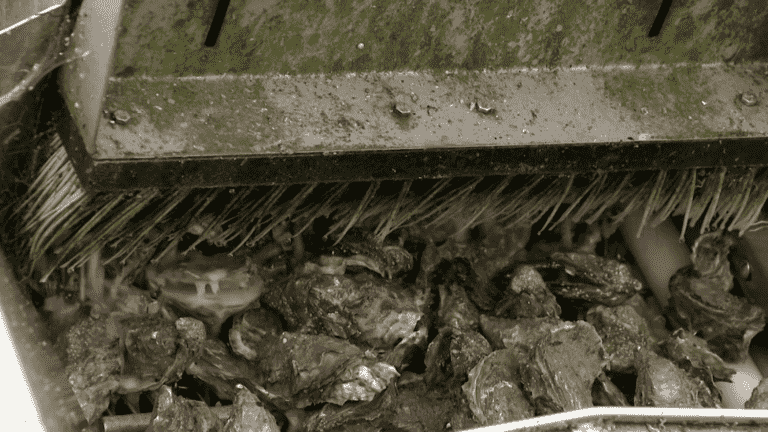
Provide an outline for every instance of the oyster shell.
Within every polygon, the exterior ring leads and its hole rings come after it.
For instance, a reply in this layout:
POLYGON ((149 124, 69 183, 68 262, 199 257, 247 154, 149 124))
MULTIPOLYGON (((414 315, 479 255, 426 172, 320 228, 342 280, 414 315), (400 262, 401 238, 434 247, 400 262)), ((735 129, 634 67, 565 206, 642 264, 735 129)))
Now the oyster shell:
POLYGON ((266 377, 264 387, 270 392, 293 400, 293 405, 298 408, 325 402, 341 405, 348 401, 369 401, 384 390, 398 374, 393 366, 377 360, 373 354, 362 350, 346 340, 325 335, 314 335, 290 332, 274 333, 278 330, 256 310, 246 312, 236 320, 230 333, 230 340, 235 351, 256 362, 261 374, 266 377), (259 327, 266 324, 265 328, 259 327))
POLYGON ((286 330, 299 333, 328 335, 379 348, 391 348, 401 340, 407 338, 417 331, 417 324, 423 316, 422 310, 426 301, 426 294, 403 288, 399 283, 364 273, 352 275, 325 274, 312 272, 291 278, 284 286, 273 287, 262 299, 263 303, 281 315, 287 325, 286 330))
POLYGON ((768 409, 768 378, 763 378, 758 385, 754 388, 752 393, 750 399, 745 402, 745 409, 768 409))
POLYGON ((728 292, 733 283, 727 258, 729 243, 723 233, 708 233, 696 241, 692 256, 693 264, 677 271, 670 280, 669 287, 671 298, 670 304, 672 317, 685 329, 695 333, 708 342, 708 348, 728 362, 742 361, 746 358, 749 345, 753 337, 765 327, 765 312, 759 307, 748 302, 745 298, 734 296, 728 292))
POLYGON ((491 346, 483 336, 473 331, 463 331, 445 327, 429 345, 426 352, 424 361, 426 366, 425 381, 429 384, 439 384, 454 380, 460 382, 465 382, 468 371, 473 367, 483 358, 492 352, 491 346))
POLYGON ((469 403, 470 408, 478 421, 485 425, 490 425, 529 418, 534 416, 534 408, 521 388, 520 364, 514 349, 505 349, 491 353, 480 361, 468 374, 468 381, 461 387, 469 403))
POLYGON ((535 407, 537 415, 542 415, 591 407, 592 403, 591 391, 593 382, 601 373, 606 362, 601 340, 594 328, 585 321, 568 322, 552 331, 535 345, 527 362, 521 366, 522 383, 535 407))
POLYGON ((612 307, 597 305, 588 310, 586 317, 586 321, 593 325, 602 339, 604 349, 609 357, 608 366, 610 370, 620 372, 634 372, 635 353, 641 349, 650 349, 652 341, 647 324, 643 318, 639 316, 631 306, 623 305, 612 307))
POLYGON ((637 352, 636 366, 638 372, 634 402, 635 406, 668 407, 682 407, 686 408, 701 407, 698 397, 699 387, 697 383, 690 378, 686 372, 679 368, 671 361, 658 355, 650 350, 642 350, 637 352))
POLYGON ((558 318, 545 317, 539 318, 522 318, 511 320, 512 319, 499 318, 486 315, 480 315, 480 322, 481 332, 490 343, 494 349, 512 348, 515 347, 527 352, 531 350, 537 342, 556 329, 566 324, 558 318))
POLYGON ((533 266, 527 265, 519 265, 514 268, 512 272, 501 279, 507 283, 501 300, 496 304, 493 312, 495 316, 510 318, 559 317, 561 313, 561 308, 555 297, 549 290, 543 279, 533 266))
POLYGON ((552 269, 557 270, 553 275, 548 272, 548 276, 544 277, 551 292, 558 296, 611 306, 619 305, 642 290, 642 283, 632 275, 629 266, 616 260, 602 257, 591 253, 573 252, 556 252, 551 255, 551 262, 548 266, 552 269))

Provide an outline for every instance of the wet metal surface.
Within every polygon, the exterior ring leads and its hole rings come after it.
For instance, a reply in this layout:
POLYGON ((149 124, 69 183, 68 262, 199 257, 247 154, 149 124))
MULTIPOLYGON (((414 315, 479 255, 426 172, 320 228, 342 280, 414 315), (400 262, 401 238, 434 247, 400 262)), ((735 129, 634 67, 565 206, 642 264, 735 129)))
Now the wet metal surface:
MULTIPOLYGON (((413 151, 410 160, 426 157, 424 151, 481 148, 480 155, 492 148, 508 149, 529 146, 613 145, 644 141, 662 143, 705 140, 696 153, 726 140, 768 136, 768 106, 743 100, 746 93, 763 100, 768 89, 768 11, 755 0, 674 2, 664 15, 662 2, 533 0, 519 2, 381 1, 231 1, 217 10, 218 2, 138 1, 123 2, 122 10, 103 11, 84 1, 72 49, 95 54, 64 68, 65 105, 73 118, 65 135, 70 155, 87 187, 112 188, 167 186, 180 179, 196 186, 284 181, 267 176, 304 165, 334 167, 333 176, 314 169, 315 180, 413 177, 393 160, 394 152, 413 151), (349 154, 360 151, 376 176, 352 176, 340 162, 323 158, 349 154), (152 166, 165 173, 150 182, 152 166), (128 123, 114 116, 114 112, 128 113, 128 123), (649 38, 652 25, 659 34, 649 38)), ((531 159, 524 152, 508 154, 504 172, 566 166, 531 159)), ((588 151, 575 158, 583 169, 616 169, 618 165, 590 163, 588 151)), ((474 162, 454 158, 455 166, 471 168, 474 162)), ((460 169, 424 175, 462 175, 460 169)))
POLYGON ((253 155, 315 152, 541 144, 601 143, 651 139, 660 140, 764 136, 768 133, 768 106, 736 102, 744 92, 768 95, 768 67, 753 64, 736 66, 702 65, 589 67, 560 70, 527 69, 491 72, 375 72, 338 75, 184 77, 180 78, 117 78, 110 81, 105 106, 106 111, 125 110, 134 119, 126 126, 114 125, 110 116, 100 116, 95 159, 116 159, 173 156, 253 155))
MULTIPOLYGON (((158 182, 140 181, 141 185, 171 185, 170 180, 186 180, 197 186, 278 181, 256 166, 275 164, 275 169, 298 168, 285 161, 331 166, 344 173, 344 167, 322 158, 359 152, 381 173, 370 178, 402 177, 403 168, 389 164, 394 151, 413 151, 418 159, 427 150, 513 148, 529 146, 613 145, 650 140, 659 143, 707 140, 697 151, 727 140, 768 136, 768 106, 743 100, 745 93, 764 100, 768 87, 768 12, 757 0, 673 2, 666 12, 662 2, 533 0, 519 2, 381 1, 231 1, 217 10, 217 2, 125 0, 121 10, 100 11, 92 0, 84 2, 71 49, 94 54, 64 68, 65 105, 73 118, 64 133, 70 155, 86 185, 101 188, 140 187, 133 179, 152 177, 148 167, 176 170, 158 182), (128 113, 128 123, 114 116, 115 112, 128 113), (246 164, 251 171, 238 174, 246 164), (213 169, 227 172, 207 175, 213 169)), ((509 153, 505 171, 548 165, 520 154, 509 153)), ((577 158, 583 169, 616 169, 616 164, 582 163, 591 156, 588 151, 577 158)), ((315 169, 318 181, 334 179, 315 169)), ((471 167, 474 163, 456 159, 457 166, 471 167)), ((362 178, 343 173, 335 179, 362 178)))

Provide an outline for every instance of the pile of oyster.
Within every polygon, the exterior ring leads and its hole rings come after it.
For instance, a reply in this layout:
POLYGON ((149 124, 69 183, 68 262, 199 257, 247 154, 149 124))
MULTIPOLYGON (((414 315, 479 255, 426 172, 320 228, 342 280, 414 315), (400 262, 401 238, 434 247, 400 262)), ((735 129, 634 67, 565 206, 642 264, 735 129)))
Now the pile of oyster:
POLYGON ((503 227, 489 220, 455 235, 450 226, 409 227, 382 239, 371 235, 373 229, 355 228, 341 238, 328 234, 319 223, 298 236, 283 229, 247 252, 196 251, 157 260, 138 281, 112 288, 116 300, 95 306, 63 335, 61 342, 67 349, 69 380, 89 422, 106 415, 153 410, 151 430, 288 430, 293 431, 390 430, 411 431, 458 430, 595 406, 719 407, 721 403, 716 381, 729 381, 734 373, 722 361, 743 359, 752 337, 765 326, 763 310, 728 292, 733 285, 727 254, 732 243, 727 233, 706 233, 694 245, 692 266, 680 270, 670 281, 671 309, 662 312, 644 288, 638 271, 622 257, 620 234, 582 225, 556 235, 532 236, 530 227, 503 227))

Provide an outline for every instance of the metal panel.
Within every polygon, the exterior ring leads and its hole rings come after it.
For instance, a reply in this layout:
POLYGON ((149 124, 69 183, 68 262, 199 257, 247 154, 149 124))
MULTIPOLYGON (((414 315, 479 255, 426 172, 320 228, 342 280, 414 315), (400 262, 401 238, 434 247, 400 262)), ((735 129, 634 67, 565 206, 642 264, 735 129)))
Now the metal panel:
POLYGON ((100 0, 96 1, 85 1, 81 6, 77 17, 70 47, 72 57, 80 59, 63 67, 63 90, 67 95, 67 108, 79 130, 88 152, 94 152, 94 139, 111 63, 115 46, 115 42, 121 8, 120 0, 100 0))
MULTIPOLYGON (((98 39, 106 47, 96 57, 69 66, 64 80, 65 96, 75 123, 61 131, 86 188, 111 189, 172 185, 176 181, 201 186, 278 182, 276 172, 305 165, 334 166, 334 170, 313 170, 315 181, 373 178, 354 172, 359 166, 351 152, 359 152, 380 179, 463 174, 459 169, 406 174, 392 151, 409 150, 408 160, 424 159, 426 149, 465 150, 477 160, 489 160, 495 148, 521 150, 505 152, 503 174, 537 167, 568 168, 528 158, 530 146, 588 144, 610 148, 627 141, 656 140, 654 145, 697 139, 694 155, 709 159, 705 149, 717 147, 722 139, 760 138, 768 136, 768 107, 764 102, 768 89, 768 46, 768 11, 756 1, 675 0, 657 37, 647 36, 661 2, 533 0, 518 2, 299 1, 230 1, 214 46, 207 46, 217 2, 151 1, 120 2, 119 30, 97 23, 92 11, 78 26, 89 38, 75 38, 80 51, 97 48, 80 41, 98 39), (105 71, 110 37, 117 37, 112 65, 105 71), (349 163, 329 160, 326 155, 342 155, 349 163), (86 90, 78 82, 96 83, 86 90)), ((574 155, 583 169, 618 169, 620 163, 594 164, 590 150, 574 155)), ((640 161, 655 148, 640 144, 621 154, 640 161)), ((631 165, 637 169, 657 167, 655 161, 631 165)), ((472 160, 460 159, 455 167, 473 167, 472 160)), ((704 166, 705 161, 689 160, 687 166, 704 166)), ((680 159, 679 151, 661 154, 680 159)), ((752 164, 765 164, 762 159, 748 158, 752 164)), ((93 9, 92 2, 85 1, 83 10, 93 9)))
POLYGON ((577 65, 707 63, 726 61, 749 62, 768 58, 768 12, 762 0, 674 0, 658 36, 647 37, 663 0, 508 0, 504 1, 398 0, 260 0, 230 0, 216 46, 204 45, 217 7, 217 0, 204 2, 135 0, 125 3, 120 39, 113 71, 113 76, 194 76, 212 74, 297 74, 436 69, 441 71, 455 69, 475 70, 526 67, 568 67, 577 65))

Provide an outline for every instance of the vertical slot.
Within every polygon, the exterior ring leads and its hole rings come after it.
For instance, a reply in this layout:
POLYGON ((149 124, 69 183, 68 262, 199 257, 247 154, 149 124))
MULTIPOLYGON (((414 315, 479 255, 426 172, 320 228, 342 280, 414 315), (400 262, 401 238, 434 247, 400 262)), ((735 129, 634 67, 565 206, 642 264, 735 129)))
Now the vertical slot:
POLYGON ((221 31, 226 14, 230 1, 231 0, 219 0, 216 9, 214 16, 205 41, 205 46, 210 47, 215 46, 221 31))
POLYGON ((653 37, 657 36, 660 32, 666 18, 671 7, 672 0, 663 0, 659 10, 655 19, 649 32, 648 37, 653 37))

